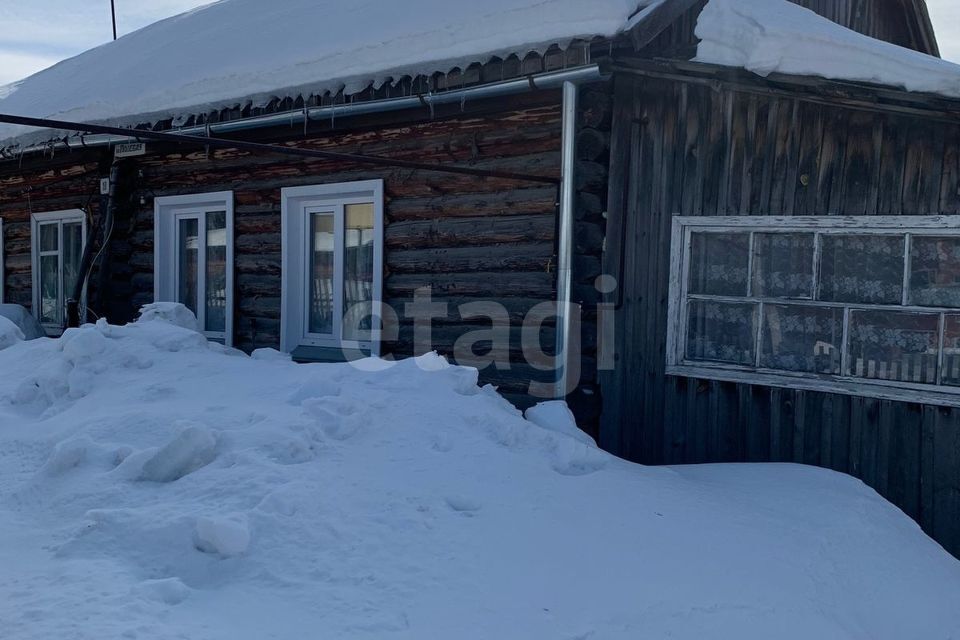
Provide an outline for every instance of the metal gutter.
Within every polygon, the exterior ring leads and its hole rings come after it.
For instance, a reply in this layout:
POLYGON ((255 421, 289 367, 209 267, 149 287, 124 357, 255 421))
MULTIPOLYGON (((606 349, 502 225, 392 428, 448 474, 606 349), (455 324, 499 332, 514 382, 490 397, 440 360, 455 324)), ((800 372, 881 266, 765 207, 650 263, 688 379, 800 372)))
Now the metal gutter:
MULTIPOLYGON (((366 114, 392 112, 423 107, 459 103, 475 100, 521 94, 534 90, 561 88, 567 82, 581 83, 600 80, 604 77, 598 64, 584 66, 532 75, 506 81, 447 91, 405 97, 308 108, 297 110, 164 131, 163 133, 198 137, 279 126, 305 126, 311 121, 323 121, 366 114)), ((74 136, 21 148, 0 149, 0 156, 11 159, 34 153, 47 153, 64 150, 109 146, 141 140, 136 135, 98 134, 74 136)))

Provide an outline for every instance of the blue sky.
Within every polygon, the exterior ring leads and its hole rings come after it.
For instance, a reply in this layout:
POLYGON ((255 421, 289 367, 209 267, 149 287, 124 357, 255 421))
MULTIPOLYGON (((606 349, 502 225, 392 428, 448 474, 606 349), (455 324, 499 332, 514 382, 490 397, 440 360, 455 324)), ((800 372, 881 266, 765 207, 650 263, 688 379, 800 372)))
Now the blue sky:
MULTIPOLYGON (((110 0, 0 0, 0 25, 4 26, 0 34, 0 86, 27 76, 61 60, 108 41, 112 38, 110 19, 110 0)), ((209 0, 116 0, 118 15, 118 31, 122 35, 160 19, 209 3, 209 0)), ((944 57, 960 63, 960 0, 928 0, 944 57)))

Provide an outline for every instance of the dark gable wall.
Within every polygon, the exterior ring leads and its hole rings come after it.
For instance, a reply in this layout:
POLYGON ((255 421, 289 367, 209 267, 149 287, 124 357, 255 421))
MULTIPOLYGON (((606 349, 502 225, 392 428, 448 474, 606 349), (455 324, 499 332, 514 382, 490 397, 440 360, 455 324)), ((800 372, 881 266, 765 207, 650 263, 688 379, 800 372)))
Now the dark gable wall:
MULTIPOLYGON (((385 180, 387 224, 385 228, 386 302, 401 311, 417 288, 431 286, 435 301, 450 302, 451 317, 434 321, 434 343, 440 352, 450 353, 457 338, 469 331, 489 328, 489 322, 460 320, 455 307, 475 300, 497 300, 511 312, 510 370, 485 369, 480 377, 523 405, 531 402, 523 396, 530 380, 552 381, 552 374, 538 371, 524 363, 519 342, 521 321, 527 310, 539 303, 555 300, 556 187, 546 184, 389 168, 370 169, 336 163, 234 151, 169 149, 136 159, 125 166, 125 205, 119 215, 106 268, 92 275, 91 308, 117 321, 130 320, 139 306, 153 300, 153 199, 160 196, 227 190, 235 192, 235 345, 244 350, 279 346, 281 269, 280 203, 281 187, 380 178, 385 180)), ((559 92, 542 92, 486 106, 479 114, 404 125, 337 123, 342 133, 318 134, 291 144, 444 164, 456 164, 559 177, 561 136, 559 92)), ((0 216, 4 221, 7 301, 31 306, 29 213, 83 206, 97 187, 99 154, 59 154, 52 159, 28 161, 23 168, 0 166, 0 216)), ((413 354, 413 324, 402 322, 398 342, 386 345, 386 350, 401 355, 413 354)), ((594 171, 590 183, 595 194, 605 192, 605 176, 594 171)), ((549 322, 542 333, 544 347, 553 347, 555 329, 549 322)), ((598 272, 601 234, 596 232, 593 252, 598 272)), ((600 218, 600 203, 594 203, 590 216, 600 218)), ((99 196, 90 203, 96 212, 99 196)))
POLYGON ((960 554, 960 410, 859 397, 677 377, 664 374, 671 215, 907 215, 960 213, 960 125, 936 119, 813 103, 790 97, 773 97, 684 82, 652 79, 623 74, 616 76, 609 223, 604 269, 625 283, 616 317, 618 370, 601 374, 603 397, 601 445, 630 459, 648 464, 750 461, 789 461, 823 466, 858 476, 917 520, 952 553, 960 554), (625 239, 622 252, 615 239, 625 239))

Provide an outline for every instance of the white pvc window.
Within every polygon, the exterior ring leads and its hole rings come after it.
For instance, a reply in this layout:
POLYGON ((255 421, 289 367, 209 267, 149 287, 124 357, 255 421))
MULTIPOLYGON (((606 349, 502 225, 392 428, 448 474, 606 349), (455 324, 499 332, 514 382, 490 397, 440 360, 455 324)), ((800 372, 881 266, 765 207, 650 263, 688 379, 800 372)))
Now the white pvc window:
POLYGON ((383 234, 383 183, 379 180, 282 189, 282 265, 283 269, 281 342, 283 350, 289 352, 301 346, 352 348, 379 353, 382 294, 383 234))
POLYGON ((232 344, 233 328, 233 192, 213 193, 157 198, 155 202, 155 300, 181 303, 194 312, 205 335, 228 345, 232 344))
MULTIPOLYGON (((78 279, 84 245, 86 241, 86 217, 82 209, 31 214, 31 238, 33 313, 45 330, 56 334, 64 328, 66 317, 66 302, 72 295, 78 279)), ((81 308, 81 318, 85 315, 81 308)))
POLYGON ((960 217, 767 217, 705 218, 679 217, 674 219, 667 355, 667 373, 681 375, 944 404, 960 404, 960 217))

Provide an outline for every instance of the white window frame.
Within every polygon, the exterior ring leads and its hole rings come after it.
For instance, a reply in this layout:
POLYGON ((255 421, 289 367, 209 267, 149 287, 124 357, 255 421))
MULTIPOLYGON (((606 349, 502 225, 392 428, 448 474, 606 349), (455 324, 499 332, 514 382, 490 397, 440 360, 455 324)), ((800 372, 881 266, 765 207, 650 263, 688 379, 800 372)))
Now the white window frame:
POLYGON ((154 258, 154 301, 159 302, 178 302, 179 263, 177 234, 180 220, 189 219, 198 219, 198 237, 203 238, 198 249, 198 288, 197 317, 200 328, 205 328, 206 245, 206 213, 224 211, 226 215, 226 303, 224 332, 202 331, 209 339, 221 342, 227 346, 233 346, 234 327, 234 196, 232 190, 188 195, 157 197, 154 201, 154 229, 155 235, 154 258))
MULTIPOLYGON (((41 323, 42 327, 49 333, 57 334, 63 330, 63 325, 66 318, 66 293, 63 281, 63 227, 65 223, 81 222, 81 249, 85 248, 87 240, 87 218, 85 212, 79 209, 37 213, 31 213, 31 261, 32 283, 32 312, 35 318, 40 321, 40 300, 41 296, 40 285, 40 256, 58 255, 58 272, 60 300, 58 301, 63 315, 60 324, 41 323), (40 227, 57 223, 58 231, 58 249, 54 251, 40 252, 40 227)), ((81 322, 85 321, 86 315, 85 303, 86 295, 86 283, 80 303, 80 316, 81 322)), ((78 275, 83 278, 83 273, 78 275)))
MULTIPOLYGON (((865 379, 846 375, 849 317, 849 312, 844 313, 841 375, 796 373, 759 367, 759 353, 756 367, 686 360, 687 322, 687 302, 692 299, 753 303, 758 305, 757 334, 754 344, 755 351, 761 350, 762 313, 765 302, 808 307, 939 314, 940 341, 938 359, 942 361, 944 333, 944 316, 960 313, 960 309, 908 305, 912 237, 917 236, 960 236, 960 216, 804 216, 790 217, 768 216, 712 217, 674 216, 672 230, 666 356, 667 375, 790 388, 949 406, 960 406, 960 388, 907 382, 865 379), (755 297, 752 290, 752 266, 748 268, 748 291, 746 297, 699 295, 692 296, 688 293, 691 238, 692 232, 745 232, 751 232, 749 255, 752 263, 754 236, 758 233, 780 232, 815 233, 822 235, 903 235, 905 239, 904 273, 902 305, 882 305, 765 298, 755 297)), ((818 289, 820 243, 816 242, 814 253, 814 291, 818 289)), ((938 382, 942 372, 938 364, 938 382)))
POLYGON ((380 355, 382 327, 374 321, 369 341, 342 340, 344 251, 344 210, 346 205, 374 203, 373 317, 382 319, 383 291, 383 249, 384 214, 383 181, 378 180, 284 188, 281 193, 282 260, 281 313, 281 350, 289 353, 300 347, 324 347, 368 351, 373 355, 380 355), (332 334, 318 335, 307 332, 309 308, 308 302, 310 237, 310 216, 317 213, 328 213, 334 216, 335 249, 334 254, 334 329, 332 334))

